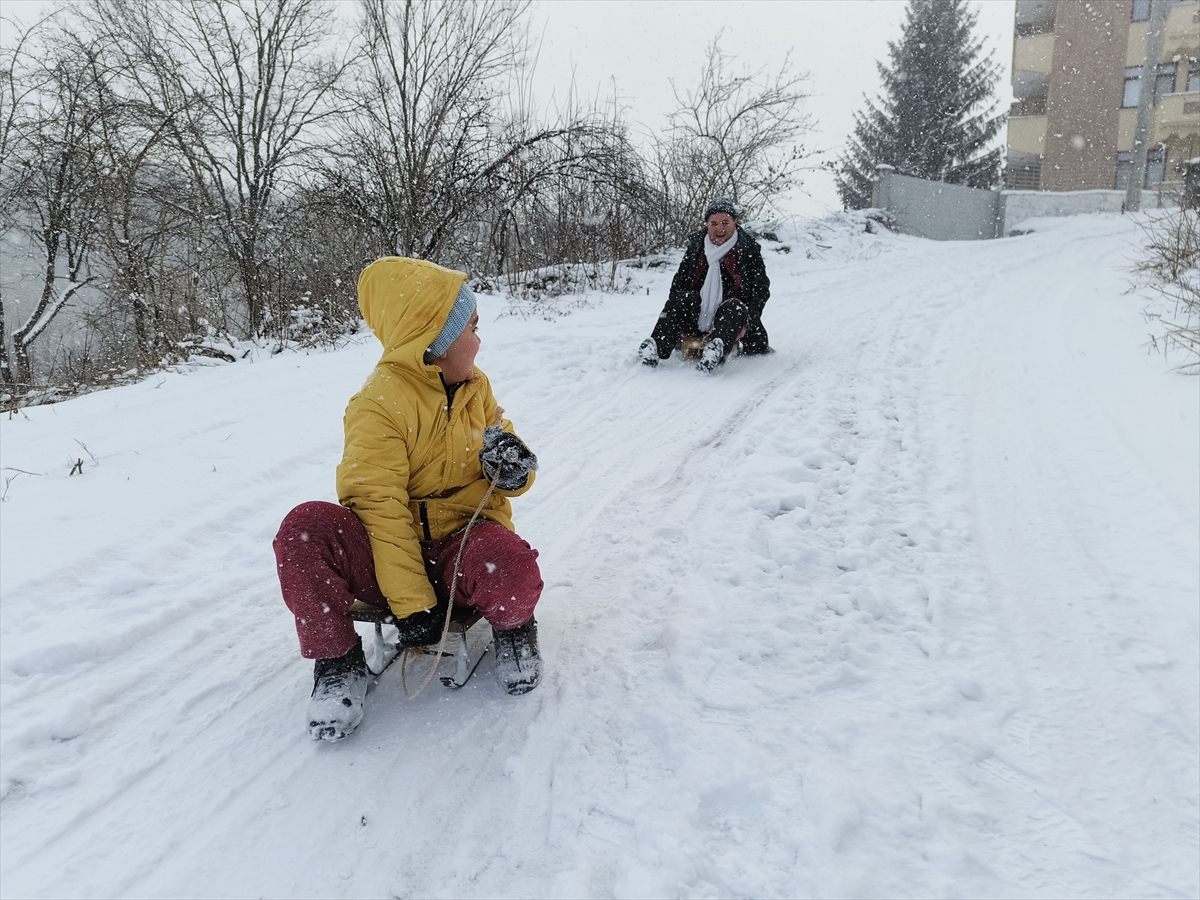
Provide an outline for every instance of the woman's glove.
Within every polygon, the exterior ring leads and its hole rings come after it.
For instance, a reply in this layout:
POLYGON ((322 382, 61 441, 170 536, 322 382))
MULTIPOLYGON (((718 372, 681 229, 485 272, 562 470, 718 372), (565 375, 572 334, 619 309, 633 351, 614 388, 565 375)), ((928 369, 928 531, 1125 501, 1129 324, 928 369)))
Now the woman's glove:
POLYGON ((486 476, 490 481, 494 480, 498 488, 509 491, 518 490, 525 486, 530 471, 536 471, 538 467, 537 458, 519 438, 497 426, 490 426, 484 429, 483 447, 478 454, 486 476), (498 480, 495 476, 498 468, 500 473, 498 480))

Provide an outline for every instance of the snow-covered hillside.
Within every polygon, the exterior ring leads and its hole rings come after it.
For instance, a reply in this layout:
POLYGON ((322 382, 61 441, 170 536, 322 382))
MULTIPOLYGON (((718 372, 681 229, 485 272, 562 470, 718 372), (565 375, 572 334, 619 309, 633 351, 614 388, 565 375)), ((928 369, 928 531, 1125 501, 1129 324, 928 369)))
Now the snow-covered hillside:
POLYGON ((635 348, 656 317, 671 271, 641 269, 639 294, 598 297, 558 319, 501 315, 503 301, 482 297, 482 368, 542 466, 534 492, 516 503, 518 529, 539 549, 547 587, 538 611, 548 675, 538 691, 512 699, 494 683, 489 661, 462 692, 434 687, 407 703, 394 667, 371 692, 362 729, 340 744, 312 743, 301 719, 312 679, 276 584, 270 542, 282 515, 304 499, 332 499, 343 408, 379 352, 372 339, 332 353, 291 354, 173 374, 8 417, 0 425, 6 484, 2 515, 0 893, 7 897, 119 896, 422 897, 1197 896, 1200 797, 1200 380, 1177 375, 1143 347, 1147 331, 1125 273, 1141 231, 1126 218, 1040 221, 1034 234, 993 242, 938 244, 820 224, 764 247, 774 292, 764 318, 778 352, 705 377, 674 361, 653 372, 635 364, 635 348))

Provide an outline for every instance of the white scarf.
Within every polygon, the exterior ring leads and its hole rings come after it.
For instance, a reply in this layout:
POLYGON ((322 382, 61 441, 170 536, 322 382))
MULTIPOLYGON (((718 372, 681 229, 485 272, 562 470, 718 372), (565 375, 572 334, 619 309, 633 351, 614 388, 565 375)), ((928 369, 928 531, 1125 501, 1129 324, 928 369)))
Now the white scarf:
POLYGON ((706 233, 704 240, 704 251, 709 267, 703 283, 700 289, 701 306, 698 324, 700 331, 706 333, 711 329, 715 314, 723 299, 723 287, 720 269, 721 260, 733 249, 737 242, 738 233, 736 229, 729 239, 720 245, 715 245, 706 233))

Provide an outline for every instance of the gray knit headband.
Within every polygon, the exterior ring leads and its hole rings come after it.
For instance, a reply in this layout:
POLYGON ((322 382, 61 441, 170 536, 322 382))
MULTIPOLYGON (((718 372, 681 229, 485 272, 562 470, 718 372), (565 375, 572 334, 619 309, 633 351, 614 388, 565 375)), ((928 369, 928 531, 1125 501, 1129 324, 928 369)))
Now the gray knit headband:
POLYGON ((454 341, 464 332, 476 307, 476 298, 464 282, 461 287, 446 322, 438 336, 426 351, 425 358, 427 362, 442 356, 454 341))

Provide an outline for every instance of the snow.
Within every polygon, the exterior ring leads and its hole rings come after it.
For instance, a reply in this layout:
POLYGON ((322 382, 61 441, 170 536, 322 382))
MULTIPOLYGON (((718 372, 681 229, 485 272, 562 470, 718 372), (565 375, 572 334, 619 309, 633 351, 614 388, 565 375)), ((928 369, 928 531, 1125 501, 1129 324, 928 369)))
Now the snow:
POLYGON ((674 360, 649 371, 635 362, 674 267, 635 270, 641 290, 558 305, 561 315, 500 315, 508 301, 481 295, 482 368, 541 464, 536 488, 514 504, 519 531, 540 551, 546 587, 538 614, 547 675, 538 690, 514 699, 496 685, 490 658, 461 692, 432 687, 407 703, 395 667, 372 689, 360 731, 337 745, 310 741, 303 720, 311 679, 275 581, 270 542, 284 513, 303 500, 332 498, 344 406, 380 352, 370 338, 335 352, 293 353, 181 370, 4 418, 0 650, 0 894, 6 897, 109 896, 685 896, 1195 896, 1200 890, 1200 384, 1146 351, 1147 330, 1127 272, 1143 234, 1133 219, 1094 215, 1038 222, 1034 233, 1005 240, 947 244, 863 231, 863 220, 845 216, 781 233, 791 252, 763 244, 774 293, 764 318, 778 352, 705 376, 674 360))

